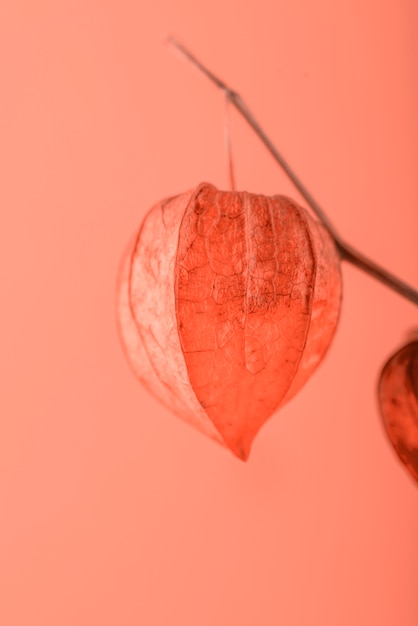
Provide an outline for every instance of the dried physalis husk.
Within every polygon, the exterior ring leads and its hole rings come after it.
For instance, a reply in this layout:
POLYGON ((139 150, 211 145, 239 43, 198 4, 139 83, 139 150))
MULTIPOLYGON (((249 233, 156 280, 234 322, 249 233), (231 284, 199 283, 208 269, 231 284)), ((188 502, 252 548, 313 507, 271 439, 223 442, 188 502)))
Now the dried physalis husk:
POLYGON ((293 201, 285 196, 268 197, 242 192, 223 192, 204 182, 195 189, 159 203, 150 210, 124 259, 119 288, 119 316, 120 330, 127 356, 137 376, 156 397, 179 416, 245 460, 248 456, 253 438, 264 422, 302 387, 322 359, 333 337, 338 320, 341 296, 341 279, 338 253, 327 230, 293 201))
POLYGON ((415 480, 418 482, 418 340, 414 340, 403 347, 390 358, 381 372, 378 390, 380 408, 384 426, 387 434, 398 456, 415 480))

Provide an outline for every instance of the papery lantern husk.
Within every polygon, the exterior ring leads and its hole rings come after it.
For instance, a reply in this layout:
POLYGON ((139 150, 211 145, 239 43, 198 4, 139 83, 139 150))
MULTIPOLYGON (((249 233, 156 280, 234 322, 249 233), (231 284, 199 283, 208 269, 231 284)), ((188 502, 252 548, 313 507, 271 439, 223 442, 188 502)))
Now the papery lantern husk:
POLYGON ((324 227, 293 201, 285 196, 266 197, 245 192, 218 191, 214 186, 204 183, 193 190, 160 202, 150 210, 125 257, 120 278, 118 307, 120 331, 126 353, 136 375, 157 398, 180 417, 228 448, 241 459, 247 459, 253 439, 264 422, 302 387, 322 359, 334 335, 339 315, 341 296, 341 278, 339 257, 332 239, 324 227))
POLYGON ((384 427, 389 439, 399 458, 418 484, 418 340, 414 340, 403 347, 390 357, 382 370, 379 381, 378 390, 379 403, 384 427))

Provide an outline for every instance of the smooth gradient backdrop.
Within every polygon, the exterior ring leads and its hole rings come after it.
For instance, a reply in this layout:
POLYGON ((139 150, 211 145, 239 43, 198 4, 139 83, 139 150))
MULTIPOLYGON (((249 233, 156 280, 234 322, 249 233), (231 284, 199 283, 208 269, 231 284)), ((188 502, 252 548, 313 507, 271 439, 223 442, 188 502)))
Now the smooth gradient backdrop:
MULTIPOLYGON (((418 622, 418 490, 389 447, 377 410, 376 387, 379 368, 418 323, 414 306, 352 267, 344 267, 344 304, 338 333, 324 363, 300 394, 261 430, 246 465, 180 421, 157 403, 132 376, 118 340, 115 318, 115 283, 122 252, 150 206, 165 196, 182 192, 205 180, 225 189, 228 183, 224 145, 223 95, 163 43, 172 32, 245 98, 258 119, 349 242, 409 282, 418 286, 418 38, 418 5, 415 0, 233 0, 2 0, 0 4, 0 278, 1 289, 0 498, 0 626, 9 626, 416 626, 418 622)), ((231 126, 238 187, 255 193, 298 195, 243 121, 233 114, 231 126)))

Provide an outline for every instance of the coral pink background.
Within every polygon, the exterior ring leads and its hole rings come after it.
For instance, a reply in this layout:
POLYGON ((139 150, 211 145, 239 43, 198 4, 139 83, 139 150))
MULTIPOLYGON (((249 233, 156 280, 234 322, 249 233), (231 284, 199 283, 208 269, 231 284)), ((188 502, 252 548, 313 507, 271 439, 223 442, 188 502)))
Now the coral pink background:
MULTIPOLYGON (((415 0, 360 0, 156 1, 112 0, 4 0, 0 7, 0 204, 1 357, 0 436, 0 625, 5 626, 144 625, 219 626, 334 625, 416 626, 418 619, 418 491, 389 447, 378 417, 375 394, 378 370, 418 321, 415 307, 351 267, 344 267, 344 307, 338 333, 325 362, 304 390, 261 430, 246 465, 168 413, 135 381, 124 358, 116 332, 113 300, 117 269, 123 249, 151 204, 167 195, 184 191, 204 180, 226 187, 222 95, 161 42, 172 31, 244 96, 262 124, 349 241, 406 280, 417 285, 418 110, 418 6, 415 0)), ((245 124, 233 115, 232 128, 238 186, 254 192, 297 194, 245 124)))

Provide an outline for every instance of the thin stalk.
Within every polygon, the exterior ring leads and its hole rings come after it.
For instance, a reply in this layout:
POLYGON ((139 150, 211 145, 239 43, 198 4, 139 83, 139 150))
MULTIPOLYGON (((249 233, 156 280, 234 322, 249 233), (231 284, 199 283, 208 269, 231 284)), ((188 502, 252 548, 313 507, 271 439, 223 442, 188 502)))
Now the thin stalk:
POLYGON ((356 250, 350 245, 344 242, 325 212, 304 185, 284 158, 271 141, 238 93, 232 89, 205 66, 186 48, 171 35, 167 41, 207 77, 213 83, 220 89, 225 92, 227 98, 250 126, 283 170, 310 207, 331 235, 340 254, 341 259, 346 261, 357 267, 387 286, 413 303, 418 305, 418 292, 413 288, 356 250))
POLYGON ((231 140, 230 123, 229 109, 230 105, 230 100, 229 95, 226 91, 225 96, 225 137, 226 153, 228 172, 229 182, 231 191, 235 191, 236 189, 234 169, 231 140))

